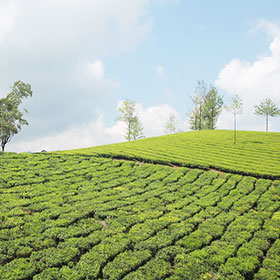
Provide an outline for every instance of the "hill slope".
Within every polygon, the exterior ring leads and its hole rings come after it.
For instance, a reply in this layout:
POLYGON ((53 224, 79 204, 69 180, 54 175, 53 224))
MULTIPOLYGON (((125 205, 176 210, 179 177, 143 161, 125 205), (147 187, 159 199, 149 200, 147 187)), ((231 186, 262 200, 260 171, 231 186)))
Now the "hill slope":
MULTIPOLYGON (((7 153, 0 157, 0 280, 87 280, 91 279, 138 280, 182 280, 186 279, 217 280, 280 280, 279 256, 280 250, 280 180, 263 179, 263 178, 184 167, 168 166, 173 161, 172 154, 177 155, 182 165, 190 165, 195 161, 180 154, 175 148, 175 142, 181 143, 180 148, 187 152, 185 141, 200 135, 208 165, 211 157, 207 157, 208 146, 203 133, 186 133, 90 149, 55 153, 21 154, 7 153), (164 162, 164 165, 108 158, 108 156, 135 158, 130 153, 134 144, 141 150, 133 149, 137 155, 146 148, 145 161, 164 162), (155 146, 148 148, 150 143, 156 139, 160 149, 169 144, 169 153, 158 152, 155 146)), ((270 134, 253 134, 259 136, 263 135, 262 143, 271 151, 277 146, 278 133, 271 135, 275 142, 269 147, 267 138, 270 134)), ((244 140, 247 144, 249 135, 245 135, 244 140)))
POLYGON ((249 175, 258 176, 266 178, 280 178, 280 133, 250 132, 252 131, 238 131, 237 145, 233 145, 233 131, 217 130, 213 131, 209 131, 189 132, 150 138, 135 141, 96 147, 85 149, 72 150, 66 152, 82 154, 97 154, 119 158, 135 159, 142 160, 146 162, 154 162, 172 164, 182 166, 203 168, 206 169, 212 168, 228 172, 239 173, 245 175, 249 175))

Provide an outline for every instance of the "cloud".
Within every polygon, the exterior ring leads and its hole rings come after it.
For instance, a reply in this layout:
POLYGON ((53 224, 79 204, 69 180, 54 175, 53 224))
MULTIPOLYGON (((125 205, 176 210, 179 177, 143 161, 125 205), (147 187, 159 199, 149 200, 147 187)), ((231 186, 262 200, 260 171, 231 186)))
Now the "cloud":
POLYGON ((168 117, 170 113, 174 114, 177 119, 180 120, 180 118, 179 114, 177 110, 171 106, 167 104, 161 104, 154 106, 149 107, 145 109, 141 104, 137 104, 136 106, 136 110, 139 116, 139 118, 144 128, 144 135, 147 137, 163 135, 164 133, 164 127, 166 123, 168 117))
POLYGON ((67 56, 82 51, 91 51, 95 53, 103 54, 109 51, 116 51, 129 49, 143 39, 152 26, 151 21, 153 20, 148 15, 148 1, 137 0, 133 1, 119 0, 120 1, 108 0, 101 1, 97 0, 90 0, 72 1, 62 0, 58 1, 54 0, 45 1, 29 0, 13 0, 13 5, 9 5, 6 11, 15 10, 14 5, 18 11, 16 18, 15 23, 11 36, 6 39, 6 45, 13 44, 15 49, 25 51, 28 53, 32 50, 32 54, 38 59, 40 54, 44 54, 48 56, 67 56))
POLYGON ((280 32, 280 26, 277 24, 267 20, 263 19, 261 19, 255 26, 252 31, 255 32, 257 32, 259 30, 263 30, 267 32, 269 36, 274 37, 275 37, 279 36, 280 32))
POLYGON ((244 114, 240 118, 242 119, 243 127, 247 129, 253 129, 262 130, 263 126, 259 118, 253 115, 253 105, 259 104, 260 100, 267 98, 271 98, 280 106, 280 96, 279 92, 280 84, 280 27, 274 23, 263 20, 262 19, 256 26, 257 29, 264 28, 272 39, 269 47, 270 53, 269 55, 263 55, 253 62, 245 61, 241 61, 239 58, 233 59, 221 70, 215 83, 215 85, 231 94, 236 93, 242 97, 244 102, 244 114))
POLYGON ((31 139, 51 133, 56 133, 82 123, 87 123, 98 116, 100 108, 110 111, 115 90, 119 85, 119 79, 110 77, 106 72, 104 60, 134 49, 151 33, 153 26, 153 20, 149 10, 152 0, 137 0, 133 1, 123 0, 83 0, 79 1, 55 0, 46 1, 30 0, 5 0, 0 2, 0 97, 4 96, 15 81, 22 80, 31 84, 33 91, 33 97, 23 102, 29 111, 27 116, 30 126, 22 131, 18 137, 31 139))
POLYGON ((1 0, 0 8, 0 98, 8 93, 10 88, 15 81, 20 80, 31 84, 33 92, 32 98, 24 100, 23 105, 30 112, 26 117, 30 125, 17 135, 14 140, 23 143, 23 150, 33 150, 33 146, 39 148, 43 146, 57 148, 55 142, 60 143, 59 139, 74 138, 72 145, 78 145, 78 138, 71 134, 72 132, 91 135, 101 127, 107 132, 97 141, 91 141, 89 136, 83 140, 85 144, 96 145, 113 138, 105 134, 112 129, 118 130, 116 127, 106 127, 101 125, 100 112, 104 115, 111 113, 116 99, 115 91, 120 84, 116 73, 109 74, 107 61, 126 52, 131 52, 151 34, 154 25, 153 18, 150 11, 152 6, 164 4, 177 4, 175 0, 118 0, 83 0, 79 1, 57 0, 44 1, 32 0, 1 0))
POLYGON ((156 72, 159 77, 162 78, 164 77, 164 67, 160 66, 159 66, 156 68, 156 72))
POLYGON ((79 97, 83 99, 87 97, 88 101, 92 100, 94 96, 94 102, 99 102, 103 101, 107 102, 108 98, 112 97, 113 92, 115 88, 119 87, 119 81, 115 79, 106 76, 103 60, 97 59, 92 62, 87 62, 81 63, 73 70, 71 81, 72 85, 77 93, 79 90, 79 97))
POLYGON ((0 44, 5 39, 5 35, 12 30, 15 25, 15 21, 18 11, 18 7, 15 2, 5 0, 0 3, 0 44))
MULTIPOLYGON (((50 151, 70 149, 88 147, 113 143, 124 142, 125 124, 119 120, 112 126, 107 127, 104 122, 104 115, 100 113, 97 119, 87 123, 76 125, 65 130, 48 136, 40 137, 34 140, 26 141, 19 140, 8 144, 6 149, 7 151, 24 152, 28 151, 33 152, 44 150, 50 151)), ((146 137, 157 136, 164 134, 164 126, 170 113, 173 113, 179 120, 179 115, 176 109, 167 104, 161 104, 145 108, 140 104, 136 104, 136 111, 139 117, 141 123, 144 129, 144 134, 146 137)), ((117 108, 121 105, 123 101, 119 101, 117 108)))
POLYGON ((95 78, 97 79, 101 79, 104 78, 104 69, 103 62, 100 60, 96 60, 95 62, 91 63, 87 63, 87 65, 86 65, 90 74, 95 78))

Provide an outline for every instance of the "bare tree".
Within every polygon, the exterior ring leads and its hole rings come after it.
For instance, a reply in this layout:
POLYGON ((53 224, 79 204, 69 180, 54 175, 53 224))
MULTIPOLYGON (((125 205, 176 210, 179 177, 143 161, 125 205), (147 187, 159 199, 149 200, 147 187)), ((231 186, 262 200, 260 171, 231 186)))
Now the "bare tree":
POLYGON ((242 99, 238 96, 240 95, 234 94, 231 99, 231 103, 227 106, 226 105, 226 110, 234 114, 234 144, 236 144, 236 115, 238 114, 242 114, 243 110, 243 104, 242 99))

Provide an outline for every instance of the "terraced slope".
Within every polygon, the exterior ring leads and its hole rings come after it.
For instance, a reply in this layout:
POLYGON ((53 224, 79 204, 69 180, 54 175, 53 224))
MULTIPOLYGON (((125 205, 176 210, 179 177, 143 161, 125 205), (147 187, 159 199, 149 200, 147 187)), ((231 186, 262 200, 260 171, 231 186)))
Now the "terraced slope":
POLYGON ((210 168, 236 173, 274 179, 280 178, 280 133, 253 132, 249 131, 238 131, 237 145, 233 145, 233 131, 218 130, 210 131, 188 132, 128 142, 123 143, 76 150, 67 152, 82 154, 100 154, 104 156, 110 156, 118 158, 138 159, 148 162, 156 162, 209 169, 210 168))
POLYGON ((202 279, 275 280, 280 278, 280 181, 206 171, 182 167, 174 168, 164 165, 144 164, 128 161, 82 155, 42 154, 7 154, 0 157, 0 279, 11 280, 33 280, 67 279, 71 280, 104 279, 144 280, 165 279, 172 280, 189 279, 202 279))

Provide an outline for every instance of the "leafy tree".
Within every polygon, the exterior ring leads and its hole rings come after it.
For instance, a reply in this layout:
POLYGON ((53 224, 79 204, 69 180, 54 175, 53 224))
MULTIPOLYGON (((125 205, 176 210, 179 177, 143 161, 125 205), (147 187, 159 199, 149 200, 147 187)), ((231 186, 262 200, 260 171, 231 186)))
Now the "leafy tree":
POLYGON ((126 126, 125 139, 129 141, 138 139, 144 137, 143 132, 143 128, 136 113, 135 108, 135 102, 130 100, 125 100, 119 108, 118 108, 121 115, 116 119, 125 122, 126 126))
POLYGON ((231 103, 227 106, 226 105, 226 110, 234 114, 234 144, 236 144, 236 115, 238 114, 242 114, 243 108, 243 104, 242 99, 238 96, 240 95, 234 94, 231 99, 231 103))
POLYGON ((0 136, 1 146, 3 153, 7 143, 11 140, 12 137, 20 131, 23 125, 28 125, 28 123, 23 117, 24 113, 29 112, 24 108, 22 113, 19 108, 19 106, 24 98, 27 98, 28 96, 32 96, 32 92, 30 84, 21 81, 17 81, 11 88, 11 92, 4 98, 0 99, 0 136))
POLYGON ((201 81, 197 81, 197 84, 194 93, 191 98, 192 100, 193 106, 192 110, 190 114, 190 121, 189 119, 190 124, 190 128, 193 130, 199 130, 203 129, 203 107, 207 90, 207 86, 205 82, 202 79, 201 81))
POLYGON ((265 116, 266 118, 266 132, 268 132, 268 118, 269 116, 274 117, 280 115, 280 110, 277 106, 270 98, 266 98, 258 105, 256 105, 254 106, 255 110, 255 112, 254 110, 255 115, 265 116))
POLYGON ((207 94, 206 94, 202 108, 203 124, 203 129, 215 129, 216 124, 218 117, 221 113, 223 109, 223 102, 222 97, 218 95, 218 91, 215 87, 211 87, 207 94))
POLYGON ((178 122, 174 114, 170 113, 167 120, 164 128, 164 132, 168 134, 176 133, 178 130, 177 125, 178 127, 178 122))

